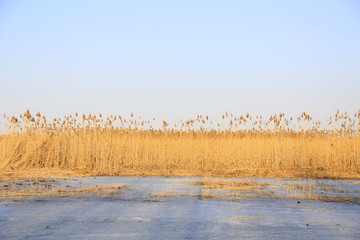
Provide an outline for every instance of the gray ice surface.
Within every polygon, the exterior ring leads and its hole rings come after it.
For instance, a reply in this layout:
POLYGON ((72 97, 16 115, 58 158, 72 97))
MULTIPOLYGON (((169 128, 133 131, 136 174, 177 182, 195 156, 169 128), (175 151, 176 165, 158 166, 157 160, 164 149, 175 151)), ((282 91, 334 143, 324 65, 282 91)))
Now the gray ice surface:
MULTIPOLYGON (((360 204, 353 202, 346 203, 340 202, 330 202, 281 197, 285 190, 282 186, 285 180, 267 179, 255 179, 259 182, 272 182, 277 187, 263 190, 277 194, 281 198, 256 198, 246 197, 201 199, 197 197, 178 196, 158 197, 153 193, 189 193, 200 194, 203 188, 185 183, 195 178, 127 177, 95 177, 97 178, 56 179, 56 186, 61 187, 68 185, 74 188, 108 185, 126 185, 132 188, 118 190, 117 194, 107 197, 98 196, 55 198, 28 198, 18 201, 6 200, 0 201, 0 239, 360 239, 360 204)), ((340 180, 336 181, 328 180, 322 180, 322 184, 340 186, 346 190, 348 195, 356 194, 360 186, 352 184, 360 181, 340 180)))

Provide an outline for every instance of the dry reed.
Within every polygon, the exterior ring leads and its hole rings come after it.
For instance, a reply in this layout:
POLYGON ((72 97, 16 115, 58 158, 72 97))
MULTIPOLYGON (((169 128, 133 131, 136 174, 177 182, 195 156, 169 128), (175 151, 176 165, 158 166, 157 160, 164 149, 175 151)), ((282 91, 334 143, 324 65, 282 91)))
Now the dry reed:
POLYGON ((34 169, 48 169, 75 170, 98 175, 128 175, 161 176, 166 174, 172 176, 208 176, 241 177, 255 176, 260 177, 305 177, 328 178, 360 178, 360 113, 351 116, 347 113, 338 112, 325 123, 315 121, 305 112, 299 118, 286 117, 283 113, 274 115, 267 119, 262 116, 241 115, 237 117, 226 112, 219 123, 215 123, 206 116, 198 115, 196 119, 183 121, 173 126, 162 120, 162 127, 154 128, 155 121, 147 121, 133 115, 127 119, 121 116, 81 115, 76 114, 54 119, 50 121, 39 113, 33 116, 29 110, 18 117, 5 117, 7 123, 0 139, 0 170, 3 174, 18 171, 30 171, 34 169))

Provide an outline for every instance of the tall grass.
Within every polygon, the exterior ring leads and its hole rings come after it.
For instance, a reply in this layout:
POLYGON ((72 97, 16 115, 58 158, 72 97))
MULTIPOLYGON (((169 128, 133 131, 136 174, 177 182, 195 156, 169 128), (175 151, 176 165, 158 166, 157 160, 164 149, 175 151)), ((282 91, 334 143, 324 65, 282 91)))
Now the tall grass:
POLYGON ((3 134, 0 138, 0 171, 15 171, 20 169, 45 168, 88 170, 97 175, 161 175, 168 174, 172 176, 246 176, 355 178, 360 177, 360 113, 351 116, 347 113, 338 112, 325 123, 314 121, 308 114, 303 113, 297 118, 287 117, 283 114, 277 114, 266 119, 261 116, 252 116, 248 114, 237 116, 226 113, 218 124, 205 116, 198 115, 196 119, 184 121, 172 126, 162 120, 162 127, 155 129, 156 120, 144 120, 131 114, 128 120, 120 116, 80 115, 76 114, 54 119, 50 121, 39 113, 33 116, 29 111, 18 117, 5 117, 7 123, 3 134))

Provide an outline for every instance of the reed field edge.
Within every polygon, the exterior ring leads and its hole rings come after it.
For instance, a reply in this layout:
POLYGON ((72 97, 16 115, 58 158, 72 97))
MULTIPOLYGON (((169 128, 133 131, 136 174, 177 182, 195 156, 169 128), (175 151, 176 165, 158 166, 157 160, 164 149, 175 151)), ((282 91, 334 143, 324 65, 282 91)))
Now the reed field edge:
POLYGON ((50 121, 39 113, 32 115, 29 110, 17 118, 5 116, 6 126, 0 140, 0 170, 2 179, 34 177, 89 176, 207 176, 230 177, 291 177, 314 178, 345 178, 360 179, 360 113, 351 114, 338 112, 325 123, 315 121, 305 112, 296 118, 288 117, 281 113, 266 118, 259 116, 224 114, 219 123, 214 122, 207 116, 198 115, 194 120, 181 121, 176 125, 171 126, 163 120, 160 127, 154 128, 155 121, 144 120, 131 114, 128 120, 121 116, 83 115, 70 115, 50 121))

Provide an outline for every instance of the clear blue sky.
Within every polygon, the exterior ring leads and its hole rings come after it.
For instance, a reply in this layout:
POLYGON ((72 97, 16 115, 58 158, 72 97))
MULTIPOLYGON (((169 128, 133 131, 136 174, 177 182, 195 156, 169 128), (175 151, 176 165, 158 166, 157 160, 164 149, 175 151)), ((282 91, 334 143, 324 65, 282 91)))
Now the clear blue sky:
POLYGON ((317 117, 322 118, 335 113, 337 109, 355 112, 360 108, 360 1, 335 0, 317 1, 139 1, 24 1, 0 0, 0 113, 20 114, 28 108, 34 112, 39 111, 50 116, 59 116, 76 112, 112 114, 127 114, 131 112, 146 117, 155 116, 164 119, 186 119, 199 113, 217 117, 226 111, 238 114, 249 112, 253 114, 266 114, 284 112, 290 114, 299 114, 304 110, 317 117))

